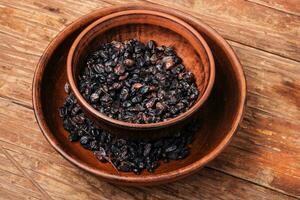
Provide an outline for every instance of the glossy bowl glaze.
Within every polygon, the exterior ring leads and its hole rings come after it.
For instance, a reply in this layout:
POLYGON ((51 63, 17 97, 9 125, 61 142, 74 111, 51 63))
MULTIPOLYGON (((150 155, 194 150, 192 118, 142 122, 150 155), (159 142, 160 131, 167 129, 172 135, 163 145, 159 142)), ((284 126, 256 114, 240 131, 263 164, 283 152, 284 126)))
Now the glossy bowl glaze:
POLYGON ((118 12, 102 17, 83 30, 74 42, 69 52, 67 62, 67 69, 68 79, 72 91, 85 113, 95 121, 101 128, 105 129, 118 136, 130 138, 144 138, 149 139, 164 136, 172 133, 183 125, 194 116, 210 94, 214 82, 215 72, 215 68, 212 54, 206 42, 194 28, 178 18, 161 12, 146 10, 129 10, 118 12), (99 44, 110 42, 114 40, 121 41, 126 40, 136 38, 145 43, 150 40, 155 40, 158 45, 163 45, 175 47, 177 54, 183 59, 183 63, 189 71, 194 73, 197 87, 200 92, 200 94, 194 105, 187 111, 174 118, 162 122, 145 124, 130 123, 111 118, 93 108, 84 98, 80 93, 77 86, 77 80, 87 55, 99 48, 99 44))
POLYGON ((227 146, 234 135, 242 118, 245 105, 246 95, 246 82, 242 67, 237 57, 232 49, 224 39, 216 32, 211 28, 199 20, 183 12, 160 6, 141 4, 128 4, 130 5, 115 6, 97 10, 78 19, 67 27, 54 38, 42 55, 36 69, 33 82, 33 103, 35 115, 38 123, 45 137, 52 146, 56 150, 68 161, 78 167, 104 180, 118 184, 122 184, 138 186, 160 184, 173 181, 195 173, 221 153, 223 149, 227 146), (83 148, 78 142, 69 142, 68 137, 69 133, 64 130, 62 121, 58 114, 58 108, 61 107, 66 97, 64 90, 64 85, 67 81, 66 60, 69 49, 76 38, 83 29, 101 17, 120 11, 140 9, 154 10, 175 15, 194 27, 205 39, 210 47, 215 59, 216 69, 216 76, 215 83, 210 96, 201 108, 199 124, 200 128, 190 148, 192 153, 183 160, 173 161, 167 163, 163 163, 153 174, 146 171, 139 175, 128 173, 118 172, 109 164, 102 163, 97 160, 92 152, 83 148))

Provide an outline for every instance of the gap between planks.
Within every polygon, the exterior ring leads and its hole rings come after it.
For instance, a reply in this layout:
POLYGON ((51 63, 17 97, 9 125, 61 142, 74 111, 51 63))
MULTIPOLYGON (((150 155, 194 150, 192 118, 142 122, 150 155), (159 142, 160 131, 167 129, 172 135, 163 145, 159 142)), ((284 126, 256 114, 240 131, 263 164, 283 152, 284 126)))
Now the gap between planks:
POLYGON ((21 106, 28 109, 33 110, 33 106, 31 105, 20 102, 17 100, 10 97, 7 97, 0 94, 0 100, 1 98, 7 100, 8 100, 8 101, 20 106, 21 106))
POLYGON ((30 180, 31 183, 41 192, 46 199, 51 200, 52 200, 52 199, 47 192, 43 190, 43 189, 36 181, 32 179, 30 175, 24 170, 10 154, 1 146, 0 145, 0 149, 7 158, 8 159, 12 162, 17 169, 29 180, 30 180))
MULTIPOLYGON (((281 191, 268 187, 264 185, 261 185, 253 181, 243 178, 238 177, 234 175, 218 169, 213 167, 205 166, 207 168, 211 170, 214 170, 221 173, 225 174, 234 178, 240 179, 245 181, 251 184, 253 184, 257 186, 262 187, 266 189, 271 190, 275 192, 278 192, 285 195, 290 197, 293 198, 297 199, 297 196, 292 195, 287 193, 285 193, 281 191)), ((235 148, 237 147, 235 146, 231 146, 235 148)), ((240 149, 239 147, 238 149, 240 149)))
MULTIPOLYGON (((257 2, 254 0, 244 0, 246 1, 250 3, 251 3, 264 7, 275 10, 279 12, 280 12, 291 15, 298 16, 299 18, 300 14, 300 13, 289 12, 289 11, 276 8, 273 7, 259 2, 257 2)), ((300 5, 300 2, 299 3, 300 5)))
POLYGON ((273 52, 267 51, 267 50, 256 47, 246 44, 242 43, 238 41, 232 40, 225 37, 223 37, 227 42, 231 42, 236 43, 240 45, 241 45, 257 50, 267 53, 280 57, 286 59, 296 62, 300 64, 300 61, 293 58, 278 54, 273 52))

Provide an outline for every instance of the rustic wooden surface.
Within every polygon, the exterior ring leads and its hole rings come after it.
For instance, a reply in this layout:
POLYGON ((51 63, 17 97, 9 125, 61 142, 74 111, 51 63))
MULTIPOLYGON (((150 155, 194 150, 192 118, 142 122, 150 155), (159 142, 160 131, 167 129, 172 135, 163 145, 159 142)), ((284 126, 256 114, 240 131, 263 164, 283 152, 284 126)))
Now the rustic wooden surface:
POLYGON ((76 18, 97 8, 134 1, 124 0, 63 0, 0 0, 0 199, 168 199, 300 199, 300 0, 198 0, 155 0, 146 1, 187 11, 200 18, 217 30, 232 46, 238 55, 244 68, 248 84, 248 99, 246 112, 240 130, 231 143, 221 155, 196 175, 168 185, 154 187, 134 188, 113 185, 99 180, 74 167, 60 156, 47 142, 40 131, 34 117, 31 99, 31 87, 34 70, 41 54, 53 37, 76 18))

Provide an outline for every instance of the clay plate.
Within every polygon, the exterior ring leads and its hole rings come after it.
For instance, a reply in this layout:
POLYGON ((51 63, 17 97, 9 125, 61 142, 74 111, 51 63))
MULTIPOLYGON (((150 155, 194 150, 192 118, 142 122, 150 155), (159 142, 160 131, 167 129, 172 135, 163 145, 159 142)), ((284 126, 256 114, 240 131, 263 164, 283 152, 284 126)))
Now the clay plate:
POLYGON ((193 17, 180 11, 175 11, 167 7, 141 4, 129 4, 121 6, 117 6, 101 9, 84 16, 74 22, 62 31, 58 35, 49 45, 42 56, 36 70, 33 82, 33 105, 37 121, 44 135, 49 142, 62 156, 75 165, 108 181, 121 184, 133 185, 137 186, 159 184, 173 181, 191 174, 197 171, 219 154, 229 142, 237 129, 238 125, 242 118, 246 95, 246 84, 244 74, 241 66, 235 54, 226 41, 211 28, 193 17), (94 156, 92 152, 81 147, 79 143, 72 143, 67 140, 68 133, 63 129, 62 122, 58 115, 58 108, 62 105, 66 95, 64 92, 64 85, 67 80, 66 69, 66 60, 69 48, 74 40, 83 29, 96 20, 103 16, 119 11, 129 9, 145 9, 159 11, 175 15, 179 17, 194 27, 204 38, 210 47, 215 59, 216 72, 215 83, 210 96, 201 109, 201 117, 199 121, 201 125, 196 138, 191 147, 191 153, 185 160, 173 161, 162 165, 153 173, 144 172, 140 175, 118 172, 110 165, 100 163, 94 156))

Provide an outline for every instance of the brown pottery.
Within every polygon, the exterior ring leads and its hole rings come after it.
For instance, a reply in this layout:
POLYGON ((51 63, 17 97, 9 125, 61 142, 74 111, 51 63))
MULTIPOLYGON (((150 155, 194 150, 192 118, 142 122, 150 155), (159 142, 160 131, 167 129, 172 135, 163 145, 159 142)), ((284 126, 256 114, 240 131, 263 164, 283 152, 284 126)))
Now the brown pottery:
POLYGON ((57 36, 49 45, 43 54, 36 69, 33 85, 33 105, 37 121, 44 135, 51 145, 64 157, 76 166, 105 180, 113 183, 139 186, 146 185, 161 184, 179 179, 196 172, 219 154, 230 141, 235 133, 242 118, 246 96, 246 83, 242 67, 237 57, 232 49, 228 44, 218 33, 198 19, 180 11, 161 6, 142 4, 129 4, 127 5, 115 6, 97 10, 80 18, 71 24, 62 31, 57 36), (100 18, 116 12, 136 9, 137 10, 150 10, 174 15, 187 23, 199 32, 206 41, 214 57, 215 63, 215 82, 210 95, 201 108, 200 117, 198 122, 201 126, 191 146, 191 153, 187 158, 162 164, 153 174, 146 171, 139 175, 132 173, 117 172, 110 164, 105 164, 100 162, 94 157, 93 152, 86 150, 77 142, 73 143, 68 140, 68 134, 63 128, 62 121, 58 114, 58 109, 63 103, 66 96, 64 89, 64 85, 67 81, 66 61, 69 50, 74 41, 82 30, 100 18))
POLYGON ((213 85, 215 74, 215 68, 212 54, 206 42, 196 30, 185 22, 176 17, 161 12, 146 10, 128 10, 111 14, 98 19, 81 32, 72 45, 69 52, 67 62, 67 69, 68 81, 75 96, 85 113, 97 123, 99 127, 103 128, 120 137, 151 139, 163 136, 170 135, 180 128, 194 116, 208 97, 211 91, 213 85), (77 87, 77 80, 86 58, 88 54, 99 48, 99 43, 106 43, 114 40, 119 41, 123 41, 135 38, 145 43, 151 40, 155 40, 158 45, 173 46, 180 57, 183 58, 183 63, 189 71, 193 72, 195 76, 198 89, 200 94, 194 105, 186 112, 176 117, 163 122, 144 124, 131 123, 111 118, 93 108, 84 98, 80 93, 77 87))

